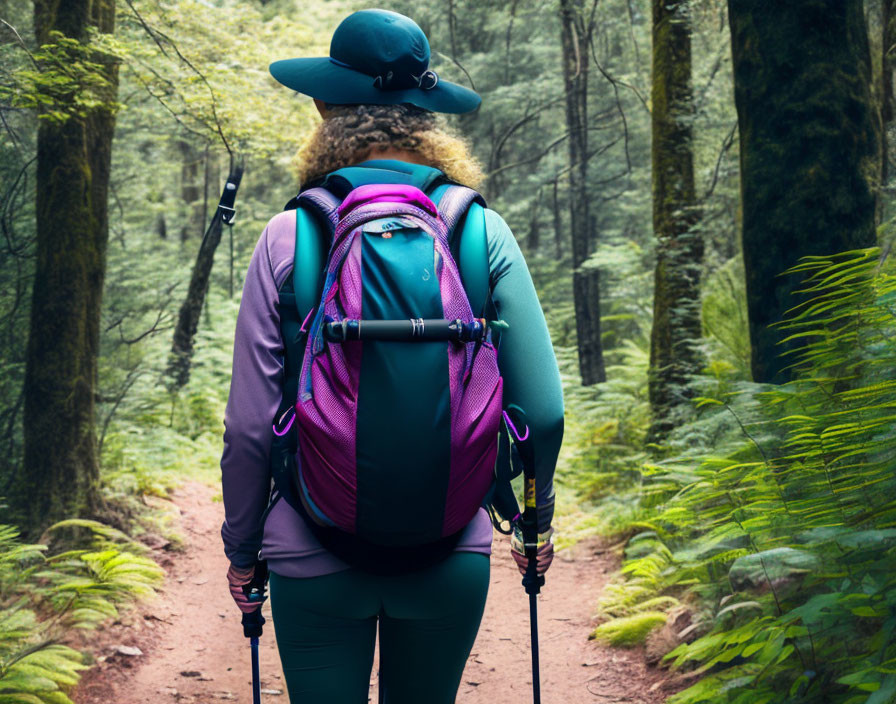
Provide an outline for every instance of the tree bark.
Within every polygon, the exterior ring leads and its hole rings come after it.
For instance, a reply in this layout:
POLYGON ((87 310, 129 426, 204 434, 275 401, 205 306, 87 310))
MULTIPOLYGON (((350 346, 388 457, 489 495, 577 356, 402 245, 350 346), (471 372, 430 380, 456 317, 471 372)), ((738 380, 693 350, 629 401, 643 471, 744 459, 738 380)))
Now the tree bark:
POLYGON ((187 242, 192 237, 197 237, 201 231, 206 221, 203 216, 202 204, 200 200, 199 166, 201 157, 197 149, 189 142, 181 139, 178 143, 181 160, 181 197, 188 215, 181 227, 181 242, 187 242))
MULTIPOLYGON (((69 115, 65 121, 41 119, 37 141, 36 198, 36 262, 24 385, 24 470, 12 493, 25 527, 35 530, 64 517, 94 515, 100 507, 99 474, 95 428, 95 402, 100 316, 108 237, 107 205, 119 67, 113 58, 96 53, 90 56, 106 84, 94 89, 102 99, 99 105, 77 109, 74 96, 55 96, 57 108, 69 115)), ((114 32, 115 0, 36 0, 33 7, 37 44, 53 43, 53 30, 86 44, 91 26, 103 33, 114 32)))
POLYGON ((689 0, 652 0, 653 19, 652 136, 653 224, 656 240, 656 262, 649 376, 649 398, 653 417, 647 441, 661 441, 676 424, 675 417, 690 406, 692 391, 690 381, 702 366, 698 345, 701 335, 700 298, 700 274, 703 256, 703 239, 693 228, 697 221, 692 131, 693 106, 689 0))
MULTIPOLYGON (((207 293, 216 250, 221 240, 224 222, 221 211, 217 208, 201 244, 191 274, 191 278, 187 294, 180 308, 169 357, 167 373, 170 381, 170 388, 179 389, 186 385, 189 380, 195 335, 198 329, 199 320, 207 293)), ((239 186, 243 169, 238 162, 231 170, 227 180, 228 187, 232 184, 234 197, 239 186)))
POLYGON ((541 228, 539 220, 539 213, 541 202, 542 189, 540 187, 533 200, 529 220, 529 231, 526 240, 526 248, 533 256, 537 253, 541 243, 541 228))
POLYGON ((606 381, 601 336, 599 278, 599 270, 581 268, 591 252, 592 233, 587 176, 588 157, 587 140, 587 88, 590 27, 586 27, 581 3, 577 0, 560 0, 561 35, 566 101, 566 118, 569 135, 569 196, 573 262, 573 288, 580 372, 584 386, 606 381))
POLYGON ((563 233, 562 226, 562 217, 559 200, 559 176, 553 180, 552 191, 552 204, 554 231, 555 252, 557 261, 561 261, 563 256, 563 246, 562 237, 563 233))
POLYGON ((781 383, 789 379, 788 358, 779 355, 797 347, 796 342, 782 343, 786 333, 772 326, 798 301, 791 295, 799 283, 795 277, 778 276, 807 255, 822 255, 876 245, 875 220, 877 181, 880 173, 879 118, 871 93, 872 76, 869 45, 861 0, 797 0, 759 4, 751 0, 729 0, 735 93, 740 139, 741 185, 743 209, 743 246, 754 380, 781 383))

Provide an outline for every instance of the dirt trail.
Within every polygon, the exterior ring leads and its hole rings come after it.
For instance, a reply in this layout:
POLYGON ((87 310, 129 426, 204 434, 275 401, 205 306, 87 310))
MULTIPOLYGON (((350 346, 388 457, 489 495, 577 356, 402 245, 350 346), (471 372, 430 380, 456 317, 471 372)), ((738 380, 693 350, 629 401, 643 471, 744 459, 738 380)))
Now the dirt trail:
MULTIPOLYGON (((218 535, 224 508, 212 499, 214 489, 191 483, 174 494, 187 544, 186 553, 175 553, 165 566, 169 576, 163 591, 155 601, 104 630, 98 655, 99 665, 85 675, 74 696, 76 704, 212 704, 222 701, 250 703, 250 653, 224 579, 227 566, 218 535), (127 655, 136 646, 142 654, 127 655)), ((612 559, 585 543, 558 554, 539 603, 543 701, 547 704, 660 704, 666 695, 661 686, 666 675, 644 666, 642 652, 607 649, 586 639, 592 627, 591 615, 599 594, 613 568, 612 559)), ((459 704, 504 704, 511 701, 531 701, 528 601, 502 535, 497 537, 492 562, 492 580, 483 622, 456 699, 459 704)), ((270 619, 260 649, 263 702, 269 704, 288 703, 270 619)), ((369 701, 377 702, 375 666, 369 701)))

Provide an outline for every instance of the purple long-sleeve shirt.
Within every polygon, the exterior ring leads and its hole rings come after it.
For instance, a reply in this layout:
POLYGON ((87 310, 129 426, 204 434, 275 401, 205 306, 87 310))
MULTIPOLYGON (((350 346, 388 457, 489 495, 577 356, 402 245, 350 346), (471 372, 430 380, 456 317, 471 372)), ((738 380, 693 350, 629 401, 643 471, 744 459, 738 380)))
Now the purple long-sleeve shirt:
MULTIPOLYGON (((312 577, 344 570, 349 566, 321 546, 302 519, 286 501, 277 501, 262 527, 262 519, 270 494, 269 457, 272 419, 281 402, 284 352, 277 304, 279 288, 292 272, 295 241, 295 211, 284 211, 271 219, 258 242, 247 271, 236 328, 231 388, 225 415, 224 451, 221 461, 225 521, 221 530, 227 556, 236 566, 250 566, 261 555, 272 571, 286 577, 312 577)), ((504 400, 526 407, 535 441, 540 506, 547 510, 540 523, 549 525, 553 507, 553 471, 562 436, 563 410, 559 376, 545 322, 524 260, 505 222, 493 211, 486 209, 486 228, 489 247, 490 282, 496 306, 510 327, 503 340, 499 363, 504 381, 504 400)), ((456 550, 491 553, 492 526, 485 509, 479 511, 462 535, 456 550)))

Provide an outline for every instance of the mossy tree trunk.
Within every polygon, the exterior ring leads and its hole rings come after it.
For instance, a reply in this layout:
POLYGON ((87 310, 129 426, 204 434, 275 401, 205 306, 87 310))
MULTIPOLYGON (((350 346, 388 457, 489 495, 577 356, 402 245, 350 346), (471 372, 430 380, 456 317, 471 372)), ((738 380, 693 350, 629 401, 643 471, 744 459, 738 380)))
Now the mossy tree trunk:
POLYGON ((698 346, 701 336, 700 307, 700 274, 703 256, 703 239, 694 227, 697 220, 692 131, 693 105, 689 0, 652 0, 653 30, 652 111, 652 155, 653 219, 657 257, 655 273, 654 306, 649 375, 649 396, 652 413, 652 423, 648 433, 648 441, 660 441, 676 424, 676 416, 691 406, 691 378, 702 366, 698 346))
MULTIPOLYGON (((95 514, 100 506, 99 478, 95 424, 95 399, 100 318, 108 236, 107 202, 119 67, 113 58, 91 51, 90 60, 96 62, 103 85, 89 88, 101 104, 78 108, 75 94, 55 95, 54 109, 69 116, 65 119, 41 119, 37 141, 36 194, 36 260, 24 386, 24 469, 12 493, 25 525, 33 530, 67 516, 95 514)), ((115 0, 36 0, 33 7, 37 44, 53 43, 55 31, 86 44, 90 28, 111 34, 115 21, 115 0)))
POLYGON ((785 312, 799 301, 791 295, 799 284, 797 277, 779 276, 806 255, 821 255, 874 245, 877 181, 880 174, 879 115, 871 95, 872 76, 869 45, 861 0, 797 0, 761 4, 751 0, 728 0, 740 142, 741 182, 743 210, 743 246, 754 380, 780 383, 790 378, 783 352, 794 348, 796 343, 780 343, 787 334, 769 326, 782 320, 785 312))
POLYGON ((580 372, 584 386, 606 380, 601 337, 599 274, 598 269, 581 269, 592 250, 593 222, 590 213, 587 174, 588 158, 587 89, 588 85, 589 43, 592 27, 585 21, 581 0, 560 0, 561 35, 566 102, 566 114, 570 163, 569 180, 570 223, 573 260, 573 288, 580 372))

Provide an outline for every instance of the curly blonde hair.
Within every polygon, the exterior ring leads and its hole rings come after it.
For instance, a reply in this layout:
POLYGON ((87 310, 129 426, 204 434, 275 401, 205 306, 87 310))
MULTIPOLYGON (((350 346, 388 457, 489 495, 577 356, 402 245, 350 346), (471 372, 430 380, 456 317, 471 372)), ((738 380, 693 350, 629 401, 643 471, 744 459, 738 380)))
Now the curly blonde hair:
POLYGON ((444 121, 433 113, 407 105, 360 105, 328 105, 326 117, 307 138, 298 151, 295 162, 299 184, 305 184, 340 168, 376 158, 377 152, 392 149, 407 150, 419 155, 421 161, 443 171, 450 179, 476 189, 484 179, 482 169, 465 141, 451 133, 444 121))

